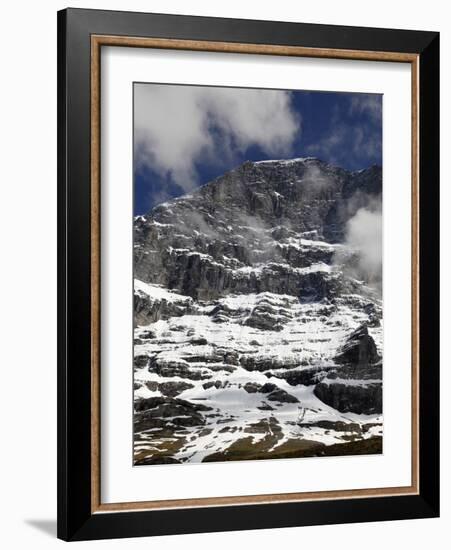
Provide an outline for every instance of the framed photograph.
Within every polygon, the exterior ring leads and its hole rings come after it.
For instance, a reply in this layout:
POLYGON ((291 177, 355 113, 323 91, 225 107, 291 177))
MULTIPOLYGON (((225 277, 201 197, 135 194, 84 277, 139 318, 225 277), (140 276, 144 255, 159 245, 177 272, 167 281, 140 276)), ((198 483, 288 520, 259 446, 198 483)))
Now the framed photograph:
POLYGON ((439 515, 438 203, 439 190, 439 34, 431 32, 69 9, 58 13, 58 180, 59 206, 58 537, 77 540, 431 517, 439 515))

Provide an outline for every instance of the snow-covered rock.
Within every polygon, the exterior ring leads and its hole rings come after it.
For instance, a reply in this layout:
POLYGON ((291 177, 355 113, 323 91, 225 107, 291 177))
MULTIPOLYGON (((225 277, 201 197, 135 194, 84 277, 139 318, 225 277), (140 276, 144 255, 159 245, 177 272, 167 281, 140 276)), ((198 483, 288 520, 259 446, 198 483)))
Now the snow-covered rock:
POLYGON ((248 162, 186 196, 159 205, 147 215, 135 218, 135 464, 142 464, 376 452, 381 452, 382 418, 382 306, 380 290, 355 274, 360 254, 345 243, 346 223, 368 201, 381 199, 381 170, 377 166, 353 173, 312 158, 276 161, 248 162))

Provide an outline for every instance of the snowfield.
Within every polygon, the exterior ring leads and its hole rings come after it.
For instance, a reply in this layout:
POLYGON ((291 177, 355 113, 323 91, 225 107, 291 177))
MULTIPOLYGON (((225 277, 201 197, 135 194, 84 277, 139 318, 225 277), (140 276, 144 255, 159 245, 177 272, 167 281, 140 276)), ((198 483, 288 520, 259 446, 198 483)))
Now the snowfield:
MULTIPOLYGON (((290 385, 281 375, 287 372, 304 371, 316 366, 323 374, 336 368, 332 358, 334 353, 345 341, 348 334, 367 320, 367 315, 346 305, 338 306, 326 319, 322 313, 325 306, 319 303, 302 304, 293 296, 262 293, 246 295, 230 295, 211 304, 207 303, 199 306, 195 314, 161 320, 135 329, 135 357, 158 358, 159 364, 181 364, 201 376, 198 380, 175 374, 162 376, 147 366, 135 368, 135 400, 164 396, 158 388, 168 382, 189 383, 190 387, 181 391, 176 398, 190 402, 207 404, 211 409, 200 426, 175 427, 171 438, 182 439, 184 443, 172 456, 176 460, 183 462, 199 462, 213 453, 221 453, 250 433, 253 446, 271 434, 271 425, 277 425, 278 432, 267 452, 271 452, 294 438, 320 442, 325 445, 338 444, 348 440, 350 431, 340 424, 335 430, 332 425, 338 422, 360 426, 359 437, 365 439, 382 435, 382 414, 341 413, 314 396, 314 385, 290 385), (261 304, 270 305, 278 311, 277 316, 290 316, 289 320, 280 331, 261 330, 244 324, 254 310, 261 304), (237 352, 240 358, 252 357, 256 364, 261 358, 269 368, 264 372, 247 370, 240 365, 228 365, 217 357, 218 350, 237 352), (263 387, 268 383, 275 383, 277 387, 296 399, 293 403, 269 401, 266 393, 246 391, 246 384, 253 383, 263 387), (228 322, 216 323, 211 313, 219 304, 228 310, 228 322), (258 432, 248 431, 260 423, 268 428, 258 432), (153 337, 149 340, 145 337, 150 331, 153 337), (331 423, 321 427, 322 420, 331 423)), ((145 292, 154 301, 164 300, 174 303, 188 303, 192 298, 135 280, 135 292, 145 292)), ((156 443, 155 428, 137 434, 134 453, 138 456, 152 452, 165 453, 164 438, 156 443)), ((381 380, 336 379, 330 381, 353 385, 367 385, 381 380)), ((382 325, 370 331, 381 353, 382 325)), ((167 423, 171 424, 178 417, 166 417, 167 423)))

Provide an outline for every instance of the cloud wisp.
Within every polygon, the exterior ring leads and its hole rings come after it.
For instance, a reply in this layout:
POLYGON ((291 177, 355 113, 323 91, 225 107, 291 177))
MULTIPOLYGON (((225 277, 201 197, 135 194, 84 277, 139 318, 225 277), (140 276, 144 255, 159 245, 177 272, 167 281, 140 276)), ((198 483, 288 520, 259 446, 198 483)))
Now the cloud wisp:
POLYGON ((379 163, 382 152, 382 96, 375 94, 352 94, 349 98, 349 102, 346 108, 335 106, 330 120, 329 131, 319 141, 308 146, 306 151, 339 165, 353 161, 360 164, 364 167, 369 163, 379 163))
POLYGON ((148 84, 135 84, 134 93, 135 168, 148 167, 162 177, 169 179, 185 191, 189 191, 198 184, 197 162, 222 164, 245 152, 250 146, 259 146, 265 154, 278 157, 289 156, 292 152, 294 141, 300 131, 301 119, 299 114, 292 108, 291 93, 286 91, 148 84))
POLYGON ((349 111, 351 115, 358 114, 358 115, 367 114, 374 124, 380 124, 382 119, 382 97, 378 94, 359 94, 357 95, 353 95, 351 99, 349 111))
POLYGON ((382 278, 382 215, 381 211, 372 211, 366 208, 362 208, 357 211, 354 217, 349 220, 347 228, 347 241, 350 246, 357 250, 359 255, 358 270, 368 282, 378 285, 382 278))

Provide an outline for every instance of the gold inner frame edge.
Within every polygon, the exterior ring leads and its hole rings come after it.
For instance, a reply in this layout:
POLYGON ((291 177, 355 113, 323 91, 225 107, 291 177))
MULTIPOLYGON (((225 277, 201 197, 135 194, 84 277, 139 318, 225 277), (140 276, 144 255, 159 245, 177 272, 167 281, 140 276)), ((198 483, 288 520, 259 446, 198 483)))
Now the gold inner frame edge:
POLYGON ((410 53, 351 50, 258 44, 133 37, 108 35, 91 35, 91 88, 90 95, 91 117, 91 292, 91 512, 95 513, 182 508, 279 503, 286 502, 304 502, 316 500, 333 500, 347 498, 383 497, 419 494, 419 293, 419 55, 410 53), (412 412, 411 430, 412 434, 412 477, 410 486, 258 495, 232 496, 110 503, 101 503, 100 446, 100 245, 100 203, 101 197, 100 150, 100 85, 101 79, 100 54, 102 46, 128 47, 269 55, 409 63, 411 67, 411 128, 411 154, 412 260, 411 270, 412 280, 412 386, 411 390, 412 412))

